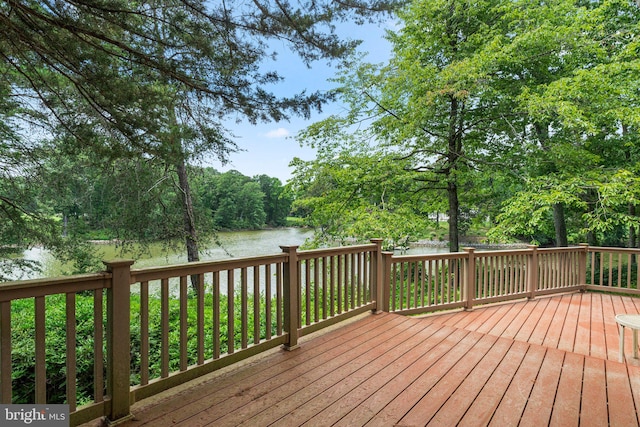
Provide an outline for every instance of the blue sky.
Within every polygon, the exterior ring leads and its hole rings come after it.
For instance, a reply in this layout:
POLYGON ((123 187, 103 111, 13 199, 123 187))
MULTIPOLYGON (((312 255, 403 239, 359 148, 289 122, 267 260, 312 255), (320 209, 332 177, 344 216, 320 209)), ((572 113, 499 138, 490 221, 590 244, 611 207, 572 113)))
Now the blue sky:
MULTIPOLYGON (((206 162, 206 166, 211 166, 220 171, 237 170, 248 177, 263 174, 279 178, 284 184, 291 176, 292 170, 288 165, 295 156, 309 161, 315 157, 315 151, 308 147, 301 147, 294 137, 297 133, 312 123, 340 110, 341 105, 325 105, 321 114, 314 113, 309 121, 293 116, 289 122, 260 123, 253 125, 245 122, 238 124, 232 121, 225 125, 236 136, 235 140, 239 148, 244 151, 233 153, 230 157, 230 163, 223 167, 219 161, 213 160, 206 162)), ((277 95, 283 93, 290 95, 305 89, 309 92, 331 89, 334 84, 328 81, 335 73, 335 69, 323 63, 314 63, 309 70, 295 55, 280 54, 276 64, 277 69, 285 78, 284 82, 272 90, 277 95)), ((390 44, 383 38, 384 30, 379 26, 368 25, 362 27, 354 25, 346 28, 348 38, 364 40, 358 50, 367 53, 366 62, 379 63, 389 58, 390 44)))

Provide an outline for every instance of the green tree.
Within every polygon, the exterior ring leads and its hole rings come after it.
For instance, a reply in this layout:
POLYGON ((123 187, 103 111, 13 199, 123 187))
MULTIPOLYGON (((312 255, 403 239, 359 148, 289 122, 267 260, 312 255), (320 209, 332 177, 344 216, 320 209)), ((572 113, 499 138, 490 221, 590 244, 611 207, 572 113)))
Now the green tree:
MULTIPOLYGON (((342 135, 331 143, 321 144, 318 148, 317 159, 310 161, 295 160, 291 163, 295 169, 290 185, 295 196, 293 212, 306 218, 307 224, 316 230, 312 245, 321 246, 344 244, 355 241, 365 242, 372 238, 383 238, 385 248, 405 246, 411 241, 423 235, 429 222, 425 210, 430 208, 428 195, 420 191, 410 173, 403 168, 404 162, 397 159, 395 154, 385 154, 364 143, 360 135, 346 136, 342 135)), ((313 126, 301 135, 313 139, 315 135, 313 126)), ((319 125, 327 126, 326 122, 319 125)))
MULTIPOLYGON (((181 227, 181 205, 178 201, 180 192, 172 169, 150 159, 104 159, 101 165, 97 165, 96 159, 91 159, 91 150, 77 151, 74 146, 73 155, 65 152, 63 143, 50 144, 51 152, 37 173, 46 185, 38 187, 39 199, 44 206, 49 206, 63 224, 63 234, 77 246, 77 241, 89 239, 117 239, 123 248, 132 248, 131 243, 143 243, 139 249, 145 250, 145 242, 162 241, 173 248, 184 236, 181 227)), ((194 215, 203 227, 210 228, 210 222, 200 209, 194 209, 194 215)), ((76 248, 66 248, 66 253, 80 255, 76 248)), ((91 266, 91 270, 101 267, 99 263, 91 266)))
POLYGON ((211 169, 206 169, 204 175, 199 179, 203 181, 197 185, 201 192, 203 206, 209 210, 214 226, 218 229, 234 230, 239 229, 258 229, 264 226, 266 218, 264 207, 264 200, 265 196, 257 182, 235 170, 219 173, 211 169))
MULTIPOLYGON (((631 1, 606 0, 593 2, 551 2, 537 8, 539 19, 519 21, 521 26, 530 27, 531 37, 524 31, 515 39, 513 56, 514 62, 521 62, 520 56, 532 50, 528 46, 539 46, 526 69, 535 82, 522 90, 521 103, 534 126, 537 144, 530 145, 527 174, 530 178, 526 188, 505 205, 499 230, 515 229, 536 219, 536 229, 543 230, 550 215, 537 215, 527 218, 528 207, 520 202, 527 196, 535 193, 541 205, 531 210, 546 209, 554 213, 554 222, 558 224, 558 214, 568 213, 568 233, 576 239, 594 244, 605 241, 620 244, 607 238, 604 230, 613 235, 625 234, 621 227, 628 226, 629 243, 635 242, 635 198, 630 196, 626 206, 601 201, 602 188, 609 188, 604 194, 611 194, 609 183, 620 181, 620 176, 638 172, 638 74, 639 67, 638 46, 640 8, 631 1), (578 197, 583 203, 566 203, 578 197), (535 69, 534 64, 541 62, 546 66, 535 69), (539 57, 548 58, 542 62, 539 57)), ((556 224, 556 243, 567 244, 567 238, 562 236, 556 224)))
POLYGON ((266 223, 271 226, 282 226, 286 225, 287 217, 291 211, 292 199, 291 195, 282 184, 278 178, 268 176, 263 174, 252 178, 259 183, 262 193, 264 193, 264 211, 266 215, 266 223))
POLYGON ((570 178, 565 177, 561 179, 551 176, 544 179, 536 179, 531 181, 525 190, 518 192, 503 209, 498 219, 498 225, 491 231, 490 236, 520 236, 539 243, 538 238, 549 233, 548 227, 552 224, 550 218, 553 204, 560 203, 581 213, 581 220, 575 231, 577 236, 583 236, 592 232, 594 240, 609 245, 621 245, 618 231, 631 227, 637 228, 640 223, 637 216, 629 214, 626 208, 629 203, 636 205, 640 202, 640 177, 629 171, 621 170, 610 174, 602 174, 598 171, 570 178))
MULTIPOLYGON (((388 33, 394 48, 391 60, 383 67, 353 63, 338 81, 343 85, 337 94, 351 107, 347 115, 328 119, 302 134, 302 141, 311 144, 328 144, 369 120, 371 131, 361 137, 376 141, 373 149, 388 150, 428 190, 444 191, 448 205, 450 248, 455 251, 459 246, 458 236, 464 229, 460 213, 486 214, 496 218, 498 204, 520 189, 529 197, 546 188, 544 207, 551 210, 539 220, 550 221, 551 226, 537 229, 558 245, 567 245, 567 228, 573 236, 584 225, 583 208, 592 209, 597 200, 597 190, 580 193, 586 204, 565 204, 576 194, 557 191, 561 187, 544 183, 570 181, 595 168, 609 172, 594 181, 610 182, 623 161, 627 170, 635 170, 637 108, 638 8, 634 3, 617 0, 579 3, 563 0, 544 2, 492 0, 472 3, 456 0, 415 1, 399 13, 402 25, 396 33, 388 33), (580 86, 590 79, 586 93, 580 86), (598 96, 602 89, 609 90, 608 95, 598 96)), ((521 211, 520 219, 527 219, 527 204, 513 199, 521 211)))
MULTIPOLYGON (((135 3, 120 0, 107 2, 50 2, 26 0, 0 3, 0 97, 3 119, 0 144, 2 162, 18 158, 38 164, 32 149, 41 140, 54 136, 68 140, 80 151, 88 147, 97 163, 109 159, 142 159, 173 167, 176 175, 184 219, 182 229, 187 241, 196 240, 188 185, 187 164, 200 156, 213 153, 223 160, 235 147, 222 122, 229 116, 254 122, 265 120, 284 120, 293 115, 307 116, 328 99, 328 95, 313 90, 288 96, 275 96, 269 88, 283 79, 271 63, 274 43, 282 43, 310 66, 314 61, 340 59, 357 45, 356 41, 340 39, 334 31, 334 22, 351 19, 362 22, 394 6, 395 1, 303 2, 216 2, 163 0, 135 3), (39 131, 26 132, 29 126, 38 127, 39 131)), ((4 197, 10 210, 29 213, 34 220, 43 221, 46 216, 22 206, 22 199, 5 192, 4 197)), ((4 215, 3 219, 19 227, 16 216, 4 215)), ((9 173, 4 176, 10 180, 21 174, 9 173)), ((34 234, 30 241, 45 239, 34 234)))
POLYGON ((483 1, 471 5, 464 1, 441 0, 437 1, 414 1, 399 13, 402 24, 397 32, 387 34, 393 45, 393 54, 388 64, 382 67, 365 64, 349 69, 339 81, 343 84, 339 94, 350 106, 350 112, 346 117, 330 119, 313 130, 313 135, 302 135, 315 143, 332 139, 339 128, 349 133, 355 125, 369 118, 372 132, 364 137, 373 138, 378 142, 377 146, 394 154, 426 193, 443 192, 448 212, 450 248, 453 252, 459 249, 461 191, 472 186, 478 170, 504 167, 505 158, 512 163, 521 161, 515 157, 521 148, 512 138, 513 134, 524 126, 522 118, 518 113, 514 92, 508 88, 498 65, 503 53, 495 49, 496 41, 506 34, 501 25, 502 7, 509 2, 483 1))

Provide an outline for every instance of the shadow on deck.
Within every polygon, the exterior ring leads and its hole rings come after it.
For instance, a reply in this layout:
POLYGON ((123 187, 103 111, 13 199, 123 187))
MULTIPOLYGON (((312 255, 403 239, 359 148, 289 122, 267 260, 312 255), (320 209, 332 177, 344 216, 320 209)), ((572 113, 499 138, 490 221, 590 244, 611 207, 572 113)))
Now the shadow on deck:
MULTIPOLYGON (((403 425, 531 426, 550 425, 638 426, 640 402, 640 362, 628 355, 625 363, 618 363, 619 336, 614 316, 619 313, 640 313, 640 298, 586 292, 554 296, 423 317, 409 317, 388 313, 361 316, 357 320, 302 339, 299 348, 293 351, 275 350, 139 402, 131 408, 135 418, 121 426, 226 426, 245 425, 316 426, 403 425)), ((631 334, 627 333, 627 353, 631 354, 631 334)))

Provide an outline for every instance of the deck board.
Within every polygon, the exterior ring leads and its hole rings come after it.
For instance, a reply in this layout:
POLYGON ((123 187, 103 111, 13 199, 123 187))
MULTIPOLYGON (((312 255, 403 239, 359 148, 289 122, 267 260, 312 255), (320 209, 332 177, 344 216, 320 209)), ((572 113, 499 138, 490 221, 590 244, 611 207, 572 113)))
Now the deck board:
POLYGON ((545 309, 536 327, 532 333, 530 337, 526 342, 533 344, 541 345, 544 343, 548 330, 553 321, 561 301, 560 296, 555 298, 549 298, 549 303, 545 309))
POLYGON ((471 427, 488 425, 496 409, 500 403, 506 390, 513 378, 524 358, 529 347, 526 343, 515 341, 497 368, 496 368, 478 396, 474 401, 459 424, 461 426, 471 427))
MULTIPOLYGON (((640 367, 635 365, 629 365, 628 363, 627 368, 628 372, 628 376, 630 380, 630 385, 632 392, 636 414, 640 414, 640 367)), ((640 423, 640 415, 638 415, 638 420, 640 423)))
POLYGON ((392 378, 365 401, 360 404, 333 425, 340 426, 344 426, 363 425, 370 421, 381 409, 387 407, 406 389, 408 384, 413 384, 416 378, 422 373, 427 370, 440 360, 460 342, 471 333, 460 329, 453 330, 443 328, 446 337, 435 345, 430 347, 428 352, 423 351, 421 357, 416 362, 406 366, 401 373, 392 378))
POLYGON ((397 385, 403 387, 402 391, 388 404, 377 413, 374 416, 370 421, 364 424, 368 426, 383 426, 396 425, 401 417, 410 412, 419 401, 425 396, 425 392, 429 391, 433 387, 447 374, 456 366, 461 359, 470 352, 483 337, 481 333, 469 333, 450 348, 448 352, 438 359, 435 363, 425 370, 419 365, 414 365, 412 370, 412 376, 416 379, 411 382, 409 377, 397 385))
POLYGON ((553 316, 553 320, 550 324, 542 344, 545 347, 554 348, 558 348, 561 336, 570 307, 571 295, 562 295, 559 305, 553 316))
POLYGON ((121 424, 125 427, 152 426, 214 426, 237 425, 260 426, 359 426, 424 425, 497 426, 576 425, 585 426, 614 425, 637 426, 640 403, 640 361, 631 357, 631 334, 627 333, 628 346, 624 364, 618 362, 618 332, 614 317, 619 312, 638 312, 638 300, 623 296, 589 293, 576 293, 515 302, 421 317, 408 317, 387 313, 363 316, 356 321, 323 334, 302 338, 298 349, 293 351, 275 350, 237 367, 227 369, 135 404, 132 409, 136 419, 121 424))
POLYGON ((618 354, 618 348, 613 343, 619 344, 618 333, 618 328, 614 320, 613 320, 616 314, 613 303, 612 295, 607 294, 602 296, 602 303, 604 323, 607 351, 607 360, 614 360, 618 354))
POLYGON ((611 426, 638 426, 638 414, 634 404, 633 397, 631 393, 630 384, 627 369, 623 364, 610 361, 606 361, 606 372, 609 409, 609 421, 611 426))
POLYGON ((580 407, 582 387, 582 381, 585 356, 567 352, 564 361, 562 368, 552 412, 551 425, 578 426, 580 417, 580 407))
POLYGON ((492 348, 499 338, 488 335, 484 335, 480 339, 470 350, 465 353, 462 359, 443 375, 435 385, 423 395, 420 399, 404 416, 399 422, 400 425, 418 425, 429 421, 447 401, 452 394, 458 389, 474 368, 492 348))
POLYGON ((590 355, 597 358, 603 359, 607 359, 606 333, 604 319, 604 313, 602 309, 602 294, 589 294, 591 297, 590 301, 592 305, 591 309, 590 350, 590 355))
POLYGON ((491 419, 489 425, 498 427, 517 425, 528 401, 532 389, 545 356, 545 348, 538 346, 530 346, 504 395, 491 419))
POLYGON ((311 360, 296 358, 296 363, 294 367, 275 366, 268 370, 266 377, 249 377, 242 382, 234 385, 230 391, 223 391, 217 390, 212 394, 224 398, 214 403, 209 401, 208 394, 204 396, 200 405, 189 416, 182 419, 176 419, 176 422, 183 422, 190 426, 207 425, 210 421, 215 421, 216 425, 235 425, 248 418, 310 385, 317 380, 348 363, 357 351, 382 343, 386 340, 403 333, 407 327, 413 326, 405 319, 392 319, 386 324, 376 325, 371 334, 359 334, 356 338, 337 343, 329 342, 325 351, 317 352, 311 360))
POLYGON ((590 358, 585 359, 584 382, 582 393, 582 401, 583 405, 581 422, 583 426, 592 427, 596 427, 608 425, 607 406, 607 397, 605 367, 605 363, 604 359, 590 358))
POLYGON ((596 330, 600 326, 592 324, 592 319, 591 306, 592 308, 591 294, 582 295, 581 301, 578 301, 579 309, 575 334, 574 343, 573 351, 579 354, 590 355, 591 353, 591 347, 592 331, 596 330))
POLYGON ((576 343, 577 333, 577 328, 580 310, 581 307, 580 303, 582 295, 578 294, 572 294, 568 306, 564 322, 558 340, 557 348, 569 352, 573 351, 576 343))
MULTIPOLYGON (((283 422, 289 426, 293 420, 307 419, 323 408, 339 399, 351 389, 368 378, 374 375, 388 363, 402 356, 407 351, 407 345, 413 345, 417 342, 416 335, 428 328, 426 324, 416 324, 399 334, 391 336, 380 336, 380 342, 372 342, 370 348, 355 358, 343 360, 336 370, 327 372, 329 361, 317 372, 318 376, 312 384, 299 390, 292 390, 291 386, 287 385, 280 388, 286 398, 281 398, 275 393, 270 393, 269 399, 263 398, 258 400, 268 400, 267 409, 263 410, 259 405, 252 416, 243 421, 248 425, 259 423, 283 422), (289 422, 281 419, 288 417, 289 422)), ((237 414, 232 414, 229 425, 243 424, 237 414)), ((228 425, 223 422, 215 425, 228 425)))
POLYGON ((528 317, 513 339, 528 342, 531 338, 534 331, 538 326, 542 317, 546 310, 551 298, 541 298, 529 302, 534 304, 532 309, 528 310, 530 313, 528 317))
MULTIPOLYGON (((238 400, 243 397, 253 388, 261 385, 265 390, 269 390, 269 382, 280 375, 279 381, 285 381, 302 372, 306 369, 321 365, 323 361, 322 356, 336 356, 346 350, 347 346, 355 346, 359 343, 366 342, 368 338, 367 331, 354 325, 349 325, 342 331, 338 331, 334 334, 322 336, 314 349, 305 346, 293 352, 282 352, 276 363, 268 364, 256 364, 240 370, 232 376, 227 376, 212 383, 198 387, 197 393, 187 389, 168 402, 159 402, 155 405, 146 406, 140 411, 136 412, 136 417, 159 427, 171 425, 182 421, 214 405, 226 402, 226 409, 222 409, 220 415, 234 409, 231 399, 238 400), (171 417, 164 416, 165 413, 171 413, 171 417)), ((369 332, 380 334, 396 325, 404 324, 407 320, 400 318, 387 321, 374 317, 368 319, 369 332)))
POLYGON ((504 358, 513 344, 513 340, 499 339, 486 354, 481 362, 474 366, 472 371, 439 409, 437 413, 429 420, 429 424, 436 425, 448 425, 457 424, 464 416, 466 412, 471 406, 478 396, 490 377, 504 358))
POLYGON ((362 384, 346 393, 342 398, 329 405, 312 415, 304 425, 309 426, 322 426, 335 423, 375 393, 382 387, 398 375, 401 374, 405 367, 414 363, 424 355, 423 346, 426 345, 425 340, 429 338, 429 345, 435 347, 445 339, 449 334, 450 330, 443 328, 439 328, 435 324, 431 324, 435 332, 427 337, 422 341, 416 341, 414 346, 412 343, 406 343, 406 347, 412 347, 402 357, 402 363, 396 363, 396 360, 389 360, 387 365, 378 372, 378 374, 366 379, 362 384))
POLYGON ((557 389, 559 380, 562 370, 565 354, 564 352, 556 349, 547 349, 539 374, 536 379, 527 404, 520 421, 519 427, 535 427, 548 424, 550 420, 555 397, 554 393, 548 391, 557 389))
MULTIPOLYGON (((288 412, 280 421, 289 425, 295 420, 309 420, 329 405, 337 403, 345 409, 353 408, 356 402, 365 399, 354 399, 353 392, 357 390, 368 390, 372 393, 381 382, 388 381, 397 375, 402 364, 397 362, 406 362, 417 359, 421 352, 416 350, 429 338, 437 332, 436 340, 445 339, 445 332, 434 325, 429 325, 432 327, 422 329, 412 341, 406 341, 382 355, 361 369, 317 395, 313 400, 306 403, 304 407, 300 407, 288 412), (369 384, 365 387, 360 387, 371 378, 378 378, 378 384, 369 384)), ((326 423, 326 418, 322 417, 321 421, 326 423)), ((333 417, 339 415, 334 412, 333 417)))

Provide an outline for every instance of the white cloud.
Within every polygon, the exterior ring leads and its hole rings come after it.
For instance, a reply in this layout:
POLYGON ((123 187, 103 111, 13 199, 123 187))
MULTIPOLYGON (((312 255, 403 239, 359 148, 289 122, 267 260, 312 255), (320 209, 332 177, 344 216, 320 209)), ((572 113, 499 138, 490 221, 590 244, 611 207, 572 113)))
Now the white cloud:
POLYGON ((288 137, 291 133, 285 128, 280 127, 280 128, 273 130, 270 131, 265 134, 266 137, 271 139, 288 137))

